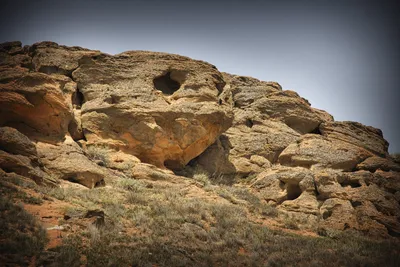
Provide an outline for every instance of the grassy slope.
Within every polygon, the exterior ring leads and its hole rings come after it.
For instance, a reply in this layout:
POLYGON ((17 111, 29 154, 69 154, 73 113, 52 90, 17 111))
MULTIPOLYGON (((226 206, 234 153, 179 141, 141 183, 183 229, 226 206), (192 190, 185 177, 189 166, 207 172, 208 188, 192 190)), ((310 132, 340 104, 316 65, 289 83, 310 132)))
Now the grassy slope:
POLYGON ((14 255, 10 259, 26 261, 37 254, 36 265, 77 266, 84 264, 91 266, 297 266, 390 266, 400 266, 399 242, 392 240, 371 240, 351 232, 334 233, 329 237, 309 236, 300 231, 289 231, 284 228, 297 228, 286 220, 281 220, 274 208, 262 203, 246 188, 212 185, 204 174, 198 174, 192 179, 182 179, 178 181, 157 181, 128 179, 122 175, 107 182, 107 186, 90 190, 73 184, 64 183, 63 188, 47 188, 35 186, 14 176, 3 177, 0 186, 2 191, 1 206, 2 219, 1 227, 6 230, 1 232, 2 244, 15 244, 1 246, 3 255, 14 255), (70 216, 68 220, 60 220, 58 225, 68 225, 63 233, 63 243, 42 253, 45 236, 33 217, 22 210, 22 206, 13 204, 21 201, 45 207, 53 199, 67 203, 69 208, 64 208, 61 212, 70 216), (99 208, 105 212, 105 225, 98 228, 82 217, 85 211, 99 208), (21 233, 29 236, 26 242, 21 240, 18 232, 12 231, 22 225, 30 225, 30 231, 21 233), (9 214, 19 214, 10 218, 9 214), (16 243, 20 248, 16 250, 16 243))

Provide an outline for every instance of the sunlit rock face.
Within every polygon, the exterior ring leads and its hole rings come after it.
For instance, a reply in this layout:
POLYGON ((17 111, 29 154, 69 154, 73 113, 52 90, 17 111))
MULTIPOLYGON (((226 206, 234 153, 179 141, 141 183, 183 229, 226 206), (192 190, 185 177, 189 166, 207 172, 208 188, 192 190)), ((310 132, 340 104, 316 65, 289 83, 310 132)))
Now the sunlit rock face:
POLYGON ((399 159, 389 155, 387 142, 379 129, 353 122, 336 122, 327 112, 313 108, 307 100, 290 90, 283 90, 278 83, 261 81, 254 78, 221 73, 211 64, 177 55, 142 51, 131 51, 116 55, 110 55, 78 47, 69 47, 50 42, 43 42, 23 47, 19 41, 0 44, 0 176, 26 177, 41 185, 56 186, 62 179, 92 188, 105 185, 105 179, 119 175, 131 178, 169 181, 183 179, 175 174, 186 174, 199 167, 217 182, 232 184, 247 179, 245 185, 261 201, 276 206, 280 213, 290 216, 304 229, 332 229, 342 230, 353 229, 379 236, 400 236, 400 170, 399 159))
POLYGON ((19 41, 2 45, 1 93, 0 124, 15 127, 32 138, 54 143, 62 142, 67 134, 75 140, 85 140, 87 145, 103 145, 138 157, 141 161, 153 164, 162 168, 179 169, 186 165, 189 161, 203 152, 219 135, 230 127, 234 116, 230 107, 219 102, 219 96, 225 83, 221 75, 215 67, 207 63, 176 55, 151 52, 132 51, 113 56, 77 47, 64 47, 51 42, 44 42, 21 48, 19 41))
POLYGON ((233 117, 229 106, 222 104, 218 101, 224 82, 220 73, 210 64, 180 56, 160 53, 146 52, 127 52, 114 56, 102 54, 81 59, 79 68, 72 73, 73 79, 77 82, 79 91, 83 96, 81 115, 82 128, 88 145, 101 143, 134 155, 143 161, 161 167, 176 169, 182 168, 192 159, 200 154, 210 145, 215 142, 216 138, 230 127, 233 117))

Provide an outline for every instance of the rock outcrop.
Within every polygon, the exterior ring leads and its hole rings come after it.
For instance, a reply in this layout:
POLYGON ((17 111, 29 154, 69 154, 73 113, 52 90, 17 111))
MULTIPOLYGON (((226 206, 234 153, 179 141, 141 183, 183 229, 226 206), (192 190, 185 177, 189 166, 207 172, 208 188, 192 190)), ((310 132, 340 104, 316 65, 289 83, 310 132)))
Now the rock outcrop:
POLYGON ((211 64, 181 56, 155 52, 133 51, 112 55, 77 47, 65 47, 49 41, 23 47, 19 41, 0 44, 0 168, 5 175, 18 175, 30 178, 39 184, 55 186, 60 179, 76 182, 91 188, 104 185, 105 178, 118 174, 137 179, 162 180, 174 180, 177 173, 184 173, 187 168, 200 167, 217 180, 232 184, 243 178, 250 181, 248 186, 261 200, 277 207, 280 212, 301 222, 301 227, 323 232, 333 228, 340 230, 353 229, 379 236, 400 236, 400 167, 398 158, 389 156, 387 142, 379 129, 353 122, 337 122, 327 112, 313 108, 310 103, 293 91, 283 90, 278 83, 260 81, 253 78, 221 73, 211 64))

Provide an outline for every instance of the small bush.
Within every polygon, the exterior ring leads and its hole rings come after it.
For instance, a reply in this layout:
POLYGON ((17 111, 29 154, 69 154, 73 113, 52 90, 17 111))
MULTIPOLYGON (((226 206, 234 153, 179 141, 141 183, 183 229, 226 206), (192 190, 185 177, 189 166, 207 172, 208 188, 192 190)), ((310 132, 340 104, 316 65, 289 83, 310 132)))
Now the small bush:
POLYGON ((89 146, 87 150, 87 154, 88 158, 94 161, 100 161, 102 162, 104 166, 108 166, 110 162, 109 161, 108 155, 110 150, 103 146, 89 146))

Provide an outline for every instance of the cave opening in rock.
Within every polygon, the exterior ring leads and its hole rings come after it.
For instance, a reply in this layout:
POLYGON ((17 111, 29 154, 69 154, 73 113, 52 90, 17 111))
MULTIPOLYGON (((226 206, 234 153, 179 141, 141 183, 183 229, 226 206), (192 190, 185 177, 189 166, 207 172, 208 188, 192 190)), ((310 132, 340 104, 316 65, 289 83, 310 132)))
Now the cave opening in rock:
POLYGON ((71 98, 72 105, 78 109, 80 109, 82 105, 84 102, 84 97, 82 93, 77 89, 72 95, 71 98))
POLYGON ((313 134, 322 135, 322 132, 321 134, 320 130, 319 126, 317 127, 309 133, 313 134))
POLYGON ((298 184, 287 184, 287 198, 288 200, 292 200, 296 199, 300 196, 302 192, 298 184))
POLYGON ((161 76, 157 77, 153 80, 154 86, 156 89, 162 92, 167 95, 171 95, 180 88, 181 84, 171 78, 171 72, 167 72, 167 73, 161 76))
POLYGON ((169 169, 175 171, 181 170, 183 168, 182 164, 178 161, 176 160, 168 159, 164 161, 164 166, 169 169))
POLYGON ((104 187, 105 185, 105 181, 103 180, 99 180, 101 181, 98 181, 95 183, 94 188, 100 187, 104 187))
POLYGON ((251 119, 247 119, 245 123, 247 127, 252 128, 254 124, 254 123, 251 119))

